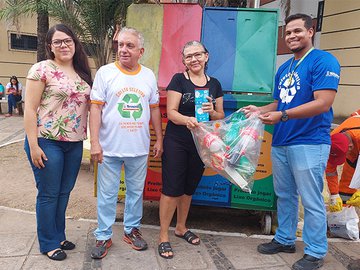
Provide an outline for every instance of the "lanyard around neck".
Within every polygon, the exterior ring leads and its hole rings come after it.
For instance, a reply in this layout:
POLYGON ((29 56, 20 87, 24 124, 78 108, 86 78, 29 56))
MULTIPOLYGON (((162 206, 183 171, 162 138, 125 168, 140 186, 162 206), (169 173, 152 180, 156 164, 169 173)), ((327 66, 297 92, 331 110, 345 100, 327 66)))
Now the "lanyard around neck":
MULTIPOLYGON (((289 77, 289 81, 288 86, 289 88, 292 82, 292 79, 296 69, 297 69, 297 68, 301 63, 308 55, 314 48, 313 46, 312 48, 307 51, 305 55, 302 56, 300 60, 299 60, 295 66, 293 71, 291 73, 289 77)), ((289 69, 288 73, 290 73, 291 68, 293 64, 295 58, 293 58, 289 67, 289 69)))

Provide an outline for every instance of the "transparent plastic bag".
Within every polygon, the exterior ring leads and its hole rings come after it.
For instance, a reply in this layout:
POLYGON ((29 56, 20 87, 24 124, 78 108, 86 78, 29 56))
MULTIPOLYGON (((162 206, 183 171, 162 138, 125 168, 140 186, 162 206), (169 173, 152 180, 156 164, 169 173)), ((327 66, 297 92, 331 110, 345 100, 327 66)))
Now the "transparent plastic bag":
POLYGON ((204 122, 201 123, 200 126, 192 130, 192 133, 197 150, 206 167, 210 167, 218 173, 243 190, 250 193, 253 183, 253 176, 256 170, 260 154, 260 150, 264 132, 264 125, 259 119, 257 115, 253 114, 250 118, 246 118, 240 109, 224 119, 204 122))

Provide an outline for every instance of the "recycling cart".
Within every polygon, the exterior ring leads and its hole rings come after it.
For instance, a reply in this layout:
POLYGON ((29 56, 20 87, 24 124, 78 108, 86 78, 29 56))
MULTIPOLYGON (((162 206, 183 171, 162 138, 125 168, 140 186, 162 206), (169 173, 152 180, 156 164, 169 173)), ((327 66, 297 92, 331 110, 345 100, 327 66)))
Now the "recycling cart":
MULTIPOLYGON (((207 73, 220 81, 225 93, 224 100, 224 107, 226 116, 240 108, 250 104, 262 106, 273 102, 272 93, 276 68, 276 60, 278 29, 278 10, 269 9, 214 8, 206 7, 203 12, 201 40, 210 52, 210 59, 207 73)), ((263 220, 263 232, 267 234, 271 232, 272 217, 271 212, 276 210, 276 197, 274 193, 270 154, 273 130, 273 126, 266 126, 259 160, 254 179, 254 186, 250 194, 233 185, 229 184, 218 175, 204 175, 193 199, 196 204, 218 205, 226 207, 264 211, 263 220), (211 182, 213 190, 208 189, 211 182), (220 186, 224 188, 219 190, 220 186)))
MULTIPOLYGON (((127 19, 127 26, 134 27, 143 33, 145 38, 145 53, 142 59, 142 64, 152 69, 157 77, 160 91, 160 107, 162 118, 163 131, 167 124, 166 110, 166 94, 164 90, 174 74, 184 70, 181 53, 182 47, 189 40, 201 40, 208 50, 210 57, 207 74, 216 78, 220 81, 224 92, 224 106, 225 114, 229 115, 241 107, 251 104, 262 106, 272 102, 272 91, 274 84, 278 29, 278 10, 272 9, 228 8, 202 8, 196 4, 133 4, 128 8, 127 19)), ((276 198, 273 187, 270 152, 273 130, 273 126, 265 126, 265 130, 257 169, 254 178, 254 184, 251 194, 243 191, 218 174, 210 168, 206 168, 199 185, 193 197, 192 204, 263 211, 263 232, 267 234, 271 232, 272 212, 276 210, 276 198)), ((144 200, 159 200, 161 191, 161 159, 154 159, 150 155, 144 193, 144 200)), ((124 178, 122 173, 119 197, 125 196, 124 178)), ((151 153, 155 138, 155 131, 151 128, 151 153)), ((95 168, 95 183, 96 181, 96 166, 95 168)))

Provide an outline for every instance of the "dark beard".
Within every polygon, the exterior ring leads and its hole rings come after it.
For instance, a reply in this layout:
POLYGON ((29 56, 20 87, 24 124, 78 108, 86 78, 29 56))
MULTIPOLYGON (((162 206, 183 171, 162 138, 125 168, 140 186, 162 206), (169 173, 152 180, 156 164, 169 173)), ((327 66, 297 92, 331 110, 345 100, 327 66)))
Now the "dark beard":
POLYGON ((294 53, 297 53, 305 49, 305 47, 300 47, 290 50, 294 53))

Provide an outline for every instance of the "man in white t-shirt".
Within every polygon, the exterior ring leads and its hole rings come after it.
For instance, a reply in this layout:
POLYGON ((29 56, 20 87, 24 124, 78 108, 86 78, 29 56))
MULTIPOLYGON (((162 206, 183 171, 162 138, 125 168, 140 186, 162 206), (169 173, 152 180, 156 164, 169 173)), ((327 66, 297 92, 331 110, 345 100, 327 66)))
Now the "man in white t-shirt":
POLYGON ((154 146, 154 157, 160 157, 163 152, 161 118, 159 106, 159 97, 156 80, 152 71, 144 66, 139 64, 139 60, 144 52, 143 46, 144 42, 143 35, 133 28, 124 28, 119 32, 118 43, 118 61, 104 66, 97 71, 90 96, 91 101, 90 116, 90 127, 91 157, 94 161, 99 163, 97 179, 97 199, 98 227, 95 231, 96 244, 90 256, 95 259, 100 259, 106 256, 107 252, 111 245, 112 228, 116 215, 116 206, 120 180, 121 166, 124 165, 126 190, 124 216, 124 235, 123 240, 136 250, 143 250, 147 248, 147 243, 142 237, 139 229, 143 211, 142 202, 150 143, 149 124, 150 118, 156 134, 156 142, 154 146))

